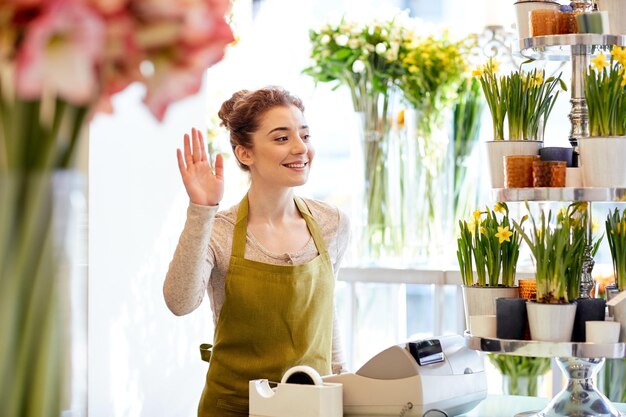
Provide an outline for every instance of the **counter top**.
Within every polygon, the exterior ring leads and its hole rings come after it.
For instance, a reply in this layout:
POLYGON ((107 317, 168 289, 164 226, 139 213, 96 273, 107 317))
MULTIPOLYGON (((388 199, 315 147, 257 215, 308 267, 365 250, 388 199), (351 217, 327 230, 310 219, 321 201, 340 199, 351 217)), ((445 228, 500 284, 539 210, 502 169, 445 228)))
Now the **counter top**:
MULTIPOLYGON (((515 396, 490 395, 470 412, 462 416, 469 417, 496 417, 515 416, 516 414, 531 411, 540 411, 547 405, 550 399, 546 398, 533 397, 515 396)), ((622 412, 626 412, 626 404, 620 404, 614 403, 615 407, 622 412)), ((432 413, 427 417, 439 417, 432 413)))

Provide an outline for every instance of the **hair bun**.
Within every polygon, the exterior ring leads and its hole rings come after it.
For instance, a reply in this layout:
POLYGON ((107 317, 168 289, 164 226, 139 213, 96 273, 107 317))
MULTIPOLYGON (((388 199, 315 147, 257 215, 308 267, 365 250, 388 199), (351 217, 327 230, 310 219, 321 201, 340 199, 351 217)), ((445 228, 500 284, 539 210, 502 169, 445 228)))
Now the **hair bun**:
POLYGON ((231 128, 231 123, 230 118, 234 109, 239 101, 249 93, 249 90, 241 90, 234 93, 231 98, 224 102, 219 110, 218 115, 222 122, 221 124, 225 127, 230 130, 231 128))

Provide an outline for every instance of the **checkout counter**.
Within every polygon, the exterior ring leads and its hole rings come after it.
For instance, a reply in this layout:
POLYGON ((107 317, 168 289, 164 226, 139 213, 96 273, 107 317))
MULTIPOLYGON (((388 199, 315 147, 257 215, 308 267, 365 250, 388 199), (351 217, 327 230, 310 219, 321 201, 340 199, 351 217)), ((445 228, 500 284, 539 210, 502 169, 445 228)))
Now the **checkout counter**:
POLYGON ((434 417, 462 415, 472 410, 487 397, 487 385, 483 359, 478 352, 467 348, 462 336, 452 335, 410 342, 392 346, 376 355, 366 363, 356 372, 320 377, 314 369, 302 366, 295 367, 287 371, 280 382, 272 386, 268 380, 250 380, 250 417, 357 417, 364 416, 399 417, 419 416, 434 417))

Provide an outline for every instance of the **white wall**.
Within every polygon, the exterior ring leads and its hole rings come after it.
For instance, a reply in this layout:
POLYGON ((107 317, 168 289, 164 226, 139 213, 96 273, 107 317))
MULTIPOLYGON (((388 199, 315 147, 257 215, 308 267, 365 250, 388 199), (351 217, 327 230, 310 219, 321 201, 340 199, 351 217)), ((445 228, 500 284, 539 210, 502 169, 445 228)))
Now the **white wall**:
POLYGON ((176 317, 167 310, 162 297, 162 283, 184 220, 187 200, 177 169, 175 151, 186 129, 192 125, 199 126, 206 112, 203 95, 183 101, 171 108, 163 124, 158 125, 139 102, 143 92, 141 87, 134 87, 117 97, 115 116, 98 116, 91 125, 90 151, 89 310, 89 417, 151 416, 186 417, 194 415, 202 387, 206 364, 200 360, 198 345, 212 337, 212 319, 207 301, 199 310, 185 317, 176 317))

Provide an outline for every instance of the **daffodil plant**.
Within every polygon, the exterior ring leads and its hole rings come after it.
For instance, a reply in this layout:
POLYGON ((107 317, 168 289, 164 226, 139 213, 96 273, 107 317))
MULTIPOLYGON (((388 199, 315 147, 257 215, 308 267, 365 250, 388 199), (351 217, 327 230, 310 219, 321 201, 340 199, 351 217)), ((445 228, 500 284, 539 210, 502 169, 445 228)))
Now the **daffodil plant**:
POLYGON ((610 209, 606 221, 606 233, 609 244, 615 276, 615 282, 620 291, 626 290, 626 209, 621 214, 617 208, 613 213, 610 209))
POLYGON ((491 58, 485 65, 474 70, 473 75, 479 78, 492 118, 494 140, 505 140, 505 119, 507 123, 509 140, 538 140, 541 127, 541 137, 545 130, 546 123, 550 115, 559 93, 558 87, 564 91, 568 90, 560 74, 556 77, 545 77, 545 71, 534 69, 528 72, 520 70, 512 72, 508 75, 498 75, 499 64, 491 58))
POLYGON ((514 229, 509 217, 508 207, 504 202, 496 203, 492 211, 488 207, 484 212, 477 208, 469 222, 465 221, 459 221, 460 233, 457 243, 457 256, 461 272, 463 284, 467 286, 514 286, 516 267, 519 256, 519 251, 521 240, 519 233, 514 229), (476 282, 474 278, 473 264, 475 264, 476 274, 476 282))
POLYGON ((585 249, 588 244, 592 245, 591 254, 595 254, 600 242, 600 238, 593 244, 587 238, 586 227, 588 213, 586 203, 576 203, 570 205, 565 209, 561 209, 554 218, 551 210, 546 214, 543 210, 538 221, 533 217, 527 202, 526 206, 530 214, 531 231, 527 233, 523 228, 521 223, 514 222, 514 226, 529 247, 535 262, 536 269, 537 297, 538 302, 555 304, 572 302, 579 296, 583 262, 585 249))
POLYGON ((626 63, 626 50, 618 46, 613 46, 608 62, 605 53, 599 53, 591 59, 591 63, 585 75, 585 96, 587 104, 590 136, 621 136, 626 134, 626 73, 623 68, 626 63))

